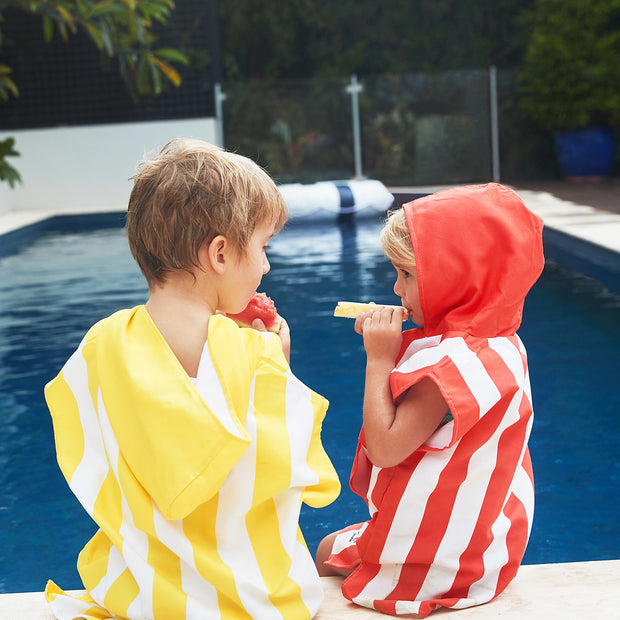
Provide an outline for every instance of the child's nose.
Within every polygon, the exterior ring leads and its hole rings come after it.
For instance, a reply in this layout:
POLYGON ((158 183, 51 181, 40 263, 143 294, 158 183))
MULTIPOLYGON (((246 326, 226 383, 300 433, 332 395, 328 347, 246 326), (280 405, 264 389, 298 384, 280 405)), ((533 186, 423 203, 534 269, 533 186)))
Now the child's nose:
POLYGON ((267 274, 270 270, 270 264, 268 259, 266 258, 268 257, 264 257, 263 268, 263 275, 267 274))

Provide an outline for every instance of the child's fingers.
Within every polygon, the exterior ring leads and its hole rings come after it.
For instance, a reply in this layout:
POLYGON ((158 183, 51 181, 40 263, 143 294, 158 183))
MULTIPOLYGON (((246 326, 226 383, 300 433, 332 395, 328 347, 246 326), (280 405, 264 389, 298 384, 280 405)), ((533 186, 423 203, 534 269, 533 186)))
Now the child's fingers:
POLYGON ((382 325, 386 326, 391 324, 397 319, 401 316, 396 314, 393 308, 378 307, 380 308, 378 310, 373 312, 370 318, 372 319, 374 325, 382 325))
POLYGON ((402 308, 395 308, 392 314, 392 323, 398 323, 401 328, 402 328, 402 322, 405 320, 404 311, 402 308))
POLYGON ((255 318, 252 322, 251 327, 258 331, 264 332, 267 331, 266 327, 263 321, 259 318, 255 318))
POLYGON ((377 308, 369 311, 362 314, 356 319, 354 328, 356 332, 361 335, 367 330, 397 325, 400 332, 402 324, 402 309, 397 311, 390 307, 386 307, 378 306, 377 308))
POLYGON ((374 315, 378 311, 374 309, 359 315, 355 321, 354 328, 355 332, 361 335, 363 334, 364 327, 364 323, 374 315))
POLYGON ((277 333, 283 338, 290 337, 290 329, 286 320, 282 316, 278 314, 279 323, 277 333))

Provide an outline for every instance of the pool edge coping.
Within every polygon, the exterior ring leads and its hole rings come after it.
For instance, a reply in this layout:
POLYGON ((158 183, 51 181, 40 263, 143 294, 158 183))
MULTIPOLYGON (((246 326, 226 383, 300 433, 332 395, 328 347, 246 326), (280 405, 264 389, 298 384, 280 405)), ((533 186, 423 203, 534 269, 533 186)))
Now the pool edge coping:
MULTIPOLYGON (((620 577, 620 559, 550 564, 522 565, 514 579, 500 595, 488 603, 458 610, 458 620, 494 620, 498 617, 519 620, 526 618, 537 620, 557 616, 567 620, 580 620, 585 617, 607 619, 619 617, 616 600, 613 593, 620 577)), ((354 605, 342 596, 340 586, 342 579, 338 577, 321 577, 321 583, 326 596, 314 620, 341 620, 345 618, 358 619, 387 617, 378 612, 354 605)), ((46 603, 42 592, 0 594, 0 620, 53 620, 53 616, 46 603)), ((444 609, 433 612, 432 617, 451 614, 453 610, 444 609)))

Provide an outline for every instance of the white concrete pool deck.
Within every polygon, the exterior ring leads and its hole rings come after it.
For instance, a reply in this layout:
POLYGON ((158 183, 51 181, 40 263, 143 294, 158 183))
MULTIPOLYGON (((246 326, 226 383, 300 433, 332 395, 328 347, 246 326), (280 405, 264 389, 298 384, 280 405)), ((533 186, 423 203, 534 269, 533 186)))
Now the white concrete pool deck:
MULTIPOLYGON (((616 252, 620 253, 620 213, 615 213, 561 199, 548 192, 516 189, 530 209, 541 216, 546 226, 616 252)), ((0 212, 0 235, 43 221, 56 215, 91 213, 121 212, 125 211, 125 206, 112 205, 85 210, 74 207, 68 207, 63 210, 50 211, 30 209, 18 211, 0 212)), ((437 191, 440 187, 400 187, 390 188, 393 193, 426 192, 437 191)))
MULTIPOLYGON (((563 620, 583 619, 604 620, 620 620, 620 559, 615 560, 522 566, 516 578, 498 598, 485 605, 457 611, 435 611, 430 618, 455 613, 458 620, 472 618, 483 620, 500 618, 537 620, 557 617, 563 620)), ((560 199, 549 193, 517 189, 528 207, 543 218, 545 226, 620 254, 620 215, 560 199)), ((0 594, 0 620, 50 620, 54 618, 47 609, 42 592, 0 594)), ((317 616, 317 620, 332 620, 385 617, 378 613, 349 604, 340 594, 340 578, 322 578, 326 594, 325 601, 317 616)), ((30 210, 0 213, 0 236, 57 215, 84 213, 78 209, 73 208, 62 211, 51 212, 30 210)), ((429 192, 440 188, 390 188, 394 192, 429 192)), ((119 207, 103 207, 88 213, 122 211, 119 207)))
MULTIPOLYGON (((456 620, 495 620, 499 618, 510 620, 547 620, 555 617, 564 620, 620 620, 620 608, 618 596, 620 592, 620 560, 571 563, 547 565, 527 565, 520 568, 517 576, 502 594, 487 604, 460 610, 439 610, 431 614, 430 618, 445 618, 452 617, 456 620)), ((325 593, 324 602, 314 620, 355 620, 388 618, 389 616, 351 604, 342 597, 340 590, 341 579, 337 577, 323 577, 322 581, 325 593)), ((0 594, 0 620, 53 620, 54 616, 47 608, 42 592, 14 594, 0 594)))

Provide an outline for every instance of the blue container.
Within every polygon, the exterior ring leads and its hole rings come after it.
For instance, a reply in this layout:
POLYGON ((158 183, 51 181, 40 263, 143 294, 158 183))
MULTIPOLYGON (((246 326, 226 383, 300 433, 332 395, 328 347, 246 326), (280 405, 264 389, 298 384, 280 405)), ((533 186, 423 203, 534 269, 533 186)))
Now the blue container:
POLYGON ((556 153, 560 167, 564 176, 570 178, 607 177, 610 173, 614 162, 615 152, 615 143, 613 130, 605 127, 593 126, 575 130, 562 130, 557 132, 555 136, 555 145, 556 153))

